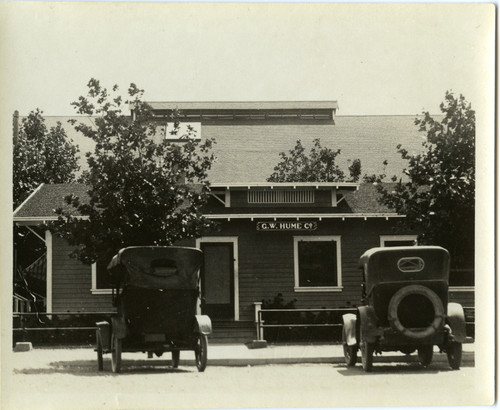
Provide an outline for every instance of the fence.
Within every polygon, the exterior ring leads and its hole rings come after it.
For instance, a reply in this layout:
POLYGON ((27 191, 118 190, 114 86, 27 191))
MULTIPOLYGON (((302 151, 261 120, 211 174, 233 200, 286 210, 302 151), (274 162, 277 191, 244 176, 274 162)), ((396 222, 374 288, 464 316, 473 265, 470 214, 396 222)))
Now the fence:
MULTIPOLYGON (((316 328, 328 328, 339 329, 333 333, 334 341, 341 341, 341 329, 343 325, 342 315, 348 313, 356 313, 356 308, 290 309, 262 309, 262 304, 258 301, 255 305, 255 322, 256 326, 257 340, 265 340, 264 334, 266 329, 278 329, 282 328, 292 330, 296 328, 306 329, 310 331, 316 328)), ((474 307, 464 307, 467 335, 469 342, 473 341, 475 334, 475 327, 474 323, 475 317, 475 311, 474 307)))
POLYGON ((95 343, 95 332, 96 328, 95 324, 97 321, 104 320, 115 314, 115 312, 55 312, 49 313, 23 312, 23 313, 13 313, 13 343, 20 341, 30 341, 40 344, 52 344, 95 343))
MULTIPOLYGON (((13 342, 20 341, 30 341, 40 344, 79 344, 86 343, 91 344, 95 343, 96 322, 108 319, 117 312, 67 312, 37 313, 29 312, 13 314, 13 342)), ((264 340, 265 329, 305 329, 310 334, 312 329, 333 329, 335 338, 339 338, 342 322, 342 315, 346 313, 356 313, 356 308, 308 309, 262 309, 260 302, 255 304, 255 320, 257 340, 264 340), (264 321, 263 315, 267 315, 264 321)), ((467 335, 470 342, 475 336, 475 307, 464 307, 466 321, 467 335)))

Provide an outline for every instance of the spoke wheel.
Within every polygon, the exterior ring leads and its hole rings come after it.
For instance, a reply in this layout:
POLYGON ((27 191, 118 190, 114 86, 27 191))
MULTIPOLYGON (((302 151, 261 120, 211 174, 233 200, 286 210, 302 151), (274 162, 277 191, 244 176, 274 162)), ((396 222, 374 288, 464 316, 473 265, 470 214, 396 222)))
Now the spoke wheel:
POLYGON ((360 346, 362 361, 362 367, 365 372, 371 372, 373 365, 374 343, 367 342, 363 334, 362 329, 360 332, 360 346))
POLYGON ((207 356, 208 340, 206 335, 200 333, 198 335, 194 352, 195 352, 195 358, 197 367, 199 372, 203 372, 205 370, 207 363, 207 356))
POLYGON ((357 361, 357 350, 358 350, 356 345, 350 347, 347 343, 347 339, 344 327, 343 329, 343 349, 345 362, 348 367, 350 367, 355 366, 355 365, 357 361))
POLYGON ((462 344, 457 342, 453 342, 448 345, 447 350, 447 356, 450 367, 455 370, 458 370, 460 367, 462 359, 462 344))
POLYGON ((431 345, 425 345, 419 348, 418 349, 418 357, 421 364, 421 365, 425 367, 431 364, 433 357, 433 346, 431 345))
POLYGON ((101 335, 99 330, 98 329, 96 333, 97 351, 98 369, 99 371, 103 371, 103 349, 101 335))
POLYGON ((178 368, 180 360, 180 351, 176 350, 174 351, 172 351, 172 367, 174 368, 178 368))
POLYGON ((122 340, 118 338, 113 334, 112 335, 111 345, 112 351, 112 372, 115 373, 119 373, 121 368, 122 343, 122 340))

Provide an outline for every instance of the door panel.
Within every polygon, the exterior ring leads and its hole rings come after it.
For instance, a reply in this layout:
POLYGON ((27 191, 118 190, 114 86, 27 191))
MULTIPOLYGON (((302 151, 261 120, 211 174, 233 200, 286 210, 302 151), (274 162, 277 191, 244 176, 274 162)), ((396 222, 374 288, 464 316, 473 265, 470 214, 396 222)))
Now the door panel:
POLYGON ((202 306, 202 313, 208 315, 213 319, 229 319, 234 318, 234 269, 233 243, 218 242, 216 243, 205 243, 201 242, 201 248, 204 253, 204 264, 201 271, 202 306))

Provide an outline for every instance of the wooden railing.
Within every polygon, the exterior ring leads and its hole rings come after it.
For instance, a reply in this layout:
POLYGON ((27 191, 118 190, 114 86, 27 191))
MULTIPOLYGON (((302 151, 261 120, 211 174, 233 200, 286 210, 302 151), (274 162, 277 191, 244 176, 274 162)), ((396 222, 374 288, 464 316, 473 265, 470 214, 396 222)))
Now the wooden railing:
MULTIPOLYGON (((262 302, 254 302, 255 314, 255 320, 257 340, 261 341, 265 340, 264 334, 266 328, 305 328, 328 327, 343 327, 342 314, 349 313, 356 313, 356 308, 328 308, 314 309, 262 309, 262 302), (295 321, 289 323, 285 320, 279 320, 278 323, 270 323, 265 321, 263 317, 266 313, 281 313, 285 315, 292 313, 309 313, 330 313, 329 317, 337 319, 329 322, 323 320, 324 316, 316 315, 319 319, 313 322, 309 321, 300 323, 295 321)), ((474 338, 475 316, 475 307, 464 307, 465 318, 467 330, 468 342, 472 342, 474 338)))

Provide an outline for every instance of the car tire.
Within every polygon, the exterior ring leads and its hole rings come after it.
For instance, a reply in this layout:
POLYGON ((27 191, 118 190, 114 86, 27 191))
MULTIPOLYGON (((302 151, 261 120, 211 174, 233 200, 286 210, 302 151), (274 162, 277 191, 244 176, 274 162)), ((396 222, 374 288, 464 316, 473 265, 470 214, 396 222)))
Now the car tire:
POLYGON ((358 348, 357 345, 349 346, 346 339, 345 329, 343 327, 343 345, 344 359, 347 366, 348 367, 354 367, 357 362, 357 352, 358 348))
POLYGON ((360 332, 360 346, 363 370, 366 372, 371 372, 373 367, 373 360, 374 350, 375 344, 367 341, 364 336, 362 330, 360 332))
POLYGON ((460 368, 462 359, 462 343, 456 342, 451 342, 447 347, 446 351, 448 360, 450 366, 453 370, 457 370, 460 368))
POLYGON ((197 336, 196 344, 194 352, 195 352, 195 360, 197 368, 199 372, 204 372, 207 365, 207 358, 208 340, 207 335, 200 333, 197 336))
POLYGON ((112 372, 115 373, 119 373, 121 369, 122 344, 122 340, 118 338, 113 334, 112 335, 111 341, 112 345, 111 347, 112 349, 112 361, 111 359, 112 365, 112 372))
POLYGON ((418 348, 418 357, 421 365, 425 367, 426 367, 431 364, 433 357, 433 345, 425 345, 418 348))
POLYGON ((180 360, 180 352, 179 350, 176 350, 172 351, 172 367, 174 368, 178 368, 180 360))
POLYGON ((96 330, 96 337, 97 347, 96 345, 98 364, 98 369, 99 371, 103 371, 104 366, 103 365, 103 350, 102 341, 101 337, 100 330, 96 330))
POLYGON ((433 290, 421 285, 409 285, 398 290, 392 297, 388 306, 388 320, 394 330, 413 340, 419 340, 426 339, 435 335, 437 331, 443 327, 445 319, 445 310, 442 302, 438 295, 433 290), (406 327, 402 324, 398 314, 398 310, 401 302, 407 297, 415 294, 424 296, 426 298, 431 302, 434 310, 434 317, 432 323, 427 327, 423 329, 415 330, 406 327))

